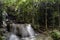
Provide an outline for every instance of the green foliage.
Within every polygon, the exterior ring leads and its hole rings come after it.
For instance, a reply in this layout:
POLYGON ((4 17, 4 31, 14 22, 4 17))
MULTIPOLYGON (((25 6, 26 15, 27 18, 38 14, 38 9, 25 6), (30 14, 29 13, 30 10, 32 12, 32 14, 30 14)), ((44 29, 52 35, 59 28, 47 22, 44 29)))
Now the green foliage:
POLYGON ((3 40, 2 36, 0 36, 0 40, 3 40))
POLYGON ((16 2, 16 0, 0 0, 0 1, 6 5, 6 6, 10 6, 16 2))
POLYGON ((52 30, 54 31, 51 33, 52 38, 55 40, 60 40, 60 31, 56 30, 52 30))
MULTIPOLYGON (((33 26, 36 27, 36 29, 38 29, 37 26, 34 25, 38 25, 40 29, 40 26, 43 26, 43 29, 45 27, 46 23, 45 22, 47 18, 47 25, 49 27, 49 26, 53 26, 53 24, 57 24, 55 26, 58 25, 59 26, 59 21, 58 21, 58 17, 60 16, 58 15, 60 12, 58 13, 59 10, 58 10, 58 7, 59 7, 60 3, 57 2, 57 0, 0 0, 1 3, 2 3, 2 7, 0 7, 0 9, 2 9, 2 11, 5 10, 11 16, 11 19, 13 19, 16 20, 16 22, 24 22, 24 23, 31 23, 33 26), (53 21, 55 21, 55 23, 53 21), (45 18, 45 17, 47 17, 45 18), (59 5, 58 4, 59 4, 59 5), (46 16, 47 15, 47 16, 46 16)), ((59 0, 58 0, 59 1, 59 0)), ((59 8, 60 9, 60 8, 59 8)))

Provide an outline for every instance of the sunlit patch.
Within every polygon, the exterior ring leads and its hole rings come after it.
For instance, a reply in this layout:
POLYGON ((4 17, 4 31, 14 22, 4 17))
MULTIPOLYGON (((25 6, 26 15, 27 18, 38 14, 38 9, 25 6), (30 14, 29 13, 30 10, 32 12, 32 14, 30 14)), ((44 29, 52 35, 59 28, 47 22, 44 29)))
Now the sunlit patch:
POLYGON ((26 0, 21 0, 24 2, 26 2, 26 0))

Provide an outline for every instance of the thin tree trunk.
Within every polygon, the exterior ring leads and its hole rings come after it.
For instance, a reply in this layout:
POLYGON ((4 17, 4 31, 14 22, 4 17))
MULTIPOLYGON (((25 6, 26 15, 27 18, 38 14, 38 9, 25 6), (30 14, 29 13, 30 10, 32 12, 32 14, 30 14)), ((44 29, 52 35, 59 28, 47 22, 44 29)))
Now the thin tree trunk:
POLYGON ((34 26, 34 16, 32 14, 32 23, 34 26))
POLYGON ((45 16, 45 21, 46 31, 48 31, 47 22, 47 0, 46 1, 46 5, 45 3, 46 7, 46 11, 45 16))
MULTIPOLYGON (((55 16, 53 12, 52 17, 53 21, 53 25, 52 30, 54 29, 55 23, 55 16)), ((53 10, 54 10, 54 9, 53 8, 53 10)))

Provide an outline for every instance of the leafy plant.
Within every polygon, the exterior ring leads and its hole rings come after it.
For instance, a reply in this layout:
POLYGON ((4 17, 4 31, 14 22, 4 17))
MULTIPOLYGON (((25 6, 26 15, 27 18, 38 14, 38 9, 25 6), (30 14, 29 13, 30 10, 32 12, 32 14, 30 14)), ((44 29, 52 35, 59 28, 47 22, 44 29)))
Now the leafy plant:
POLYGON ((52 38, 55 40, 60 40, 60 32, 58 30, 54 30, 51 34, 52 38))

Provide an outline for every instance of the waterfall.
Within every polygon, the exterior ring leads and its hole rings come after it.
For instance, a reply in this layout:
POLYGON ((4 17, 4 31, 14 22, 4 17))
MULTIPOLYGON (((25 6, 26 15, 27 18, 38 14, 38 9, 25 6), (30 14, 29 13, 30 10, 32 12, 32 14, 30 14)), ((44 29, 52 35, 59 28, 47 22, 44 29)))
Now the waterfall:
POLYGON ((31 24, 20 24, 20 28, 19 29, 20 33, 22 36, 23 37, 34 37, 35 35, 35 33, 32 27, 31 28, 31 24))
POLYGON ((33 29, 29 23, 26 27, 26 28, 28 32, 30 37, 34 37, 35 35, 35 33, 33 29))
POLYGON ((25 24, 19 24, 20 28, 19 26, 19 34, 23 37, 28 37, 28 30, 27 32, 25 24))
MULTIPOLYGON (((19 38, 16 36, 21 35, 21 39, 24 39, 24 40, 26 39, 26 40, 28 40, 29 38, 32 38, 35 37, 35 33, 33 29, 30 24, 14 24, 13 22, 12 27, 11 27, 11 32, 12 34, 10 35, 9 40, 19 40, 19 38), (18 28, 18 29, 17 29, 18 28), (18 33, 18 34, 17 33, 18 33), (17 34, 17 35, 16 35, 17 34)), ((34 39, 31 39, 31 40, 34 40, 34 39)))

